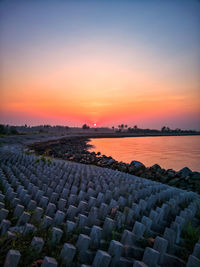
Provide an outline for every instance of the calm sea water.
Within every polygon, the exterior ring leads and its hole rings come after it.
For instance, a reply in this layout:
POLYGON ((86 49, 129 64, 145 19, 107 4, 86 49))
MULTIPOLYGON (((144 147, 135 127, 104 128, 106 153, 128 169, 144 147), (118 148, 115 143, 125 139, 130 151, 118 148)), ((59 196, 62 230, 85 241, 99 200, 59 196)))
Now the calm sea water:
POLYGON ((137 160, 142 162, 148 167, 154 165, 155 163, 159 164, 162 168, 169 169, 173 169, 177 171, 186 166, 190 168, 193 171, 200 171, 200 136, 168 136, 164 137, 143 137, 113 138, 91 139, 90 144, 94 146, 90 151, 98 152, 99 151, 107 156, 112 156, 114 159, 128 163, 129 163, 133 160, 137 160))

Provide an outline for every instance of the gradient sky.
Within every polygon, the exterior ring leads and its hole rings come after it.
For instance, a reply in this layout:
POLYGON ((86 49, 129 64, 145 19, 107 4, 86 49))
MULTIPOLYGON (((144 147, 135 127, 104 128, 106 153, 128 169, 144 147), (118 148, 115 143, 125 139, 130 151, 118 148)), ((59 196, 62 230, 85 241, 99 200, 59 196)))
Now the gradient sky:
POLYGON ((124 123, 132 126, 136 124, 140 127, 159 128, 164 125, 174 128, 179 127, 183 129, 200 129, 200 1, 195 0, 125 1, 114 0, 68 1, 60 0, 8 1, 0 1, 0 122, 17 125, 56 124, 79 126, 85 123, 91 124, 95 123, 99 126, 110 126, 124 123))

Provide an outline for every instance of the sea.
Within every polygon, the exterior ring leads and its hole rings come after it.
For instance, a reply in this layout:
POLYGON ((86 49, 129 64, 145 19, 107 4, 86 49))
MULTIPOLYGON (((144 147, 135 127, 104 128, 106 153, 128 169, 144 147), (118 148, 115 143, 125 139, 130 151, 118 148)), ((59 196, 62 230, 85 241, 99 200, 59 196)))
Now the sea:
POLYGON ((200 136, 162 136, 160 137, 134 137, 112 138, 107 138, 91 139, 89 144, 93 146, 89 151, 101 152, 102 155, 111 156, 118 161, 122 161, 128 163, 134 160, 141 161, 147 168, 157 163, 163 168, 168 169, 173 169, 177 171, 185 167, 189 167, 192 171, 196 171, 200 172, 200 136))

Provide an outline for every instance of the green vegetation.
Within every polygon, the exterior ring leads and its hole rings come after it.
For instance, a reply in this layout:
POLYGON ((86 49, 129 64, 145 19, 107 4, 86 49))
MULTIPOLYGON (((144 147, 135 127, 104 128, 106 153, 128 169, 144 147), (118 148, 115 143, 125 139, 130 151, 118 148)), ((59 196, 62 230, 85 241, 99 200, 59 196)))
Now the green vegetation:
POLYGON ((35 161, 35 163, 37 163, 41 161, 45 163, 46 162, 47 162, 49 166, 52 162, 52 159, 48 157, 45 157, 43 154, 42 156, 37 158, 35 161))
POLYGON ((194 246, 197 242, 200 236, 200 227, 195 227, 190 223, 192 222, 188 222, 185 227, 183 234, 184 242, 186 248, 192 252, 194 246))
MULTIPOLYGON (((27 266, 27 267, 32 266, 40 266, 42 259, 46 256, 52 257, 56 259, 60 267, 61 266, 65 266, 61 262, 59 256, 65 242, 75 245, 77 240, 78 235, 80 234, 80 230, 77 228, 74 229, 73 233, 69 234, 66 234, 66 230, 63 225, 61 228, 64 232, 61 240, 59 244, 57 244, 51 240, 51 229, 47 230, 40 227, 33 233, 25 235, 19 233, 15 233, 17 238, 14 240, 8 237, 8 235, 6 234, 0 237, 0 266, 3 266, 4 261, 8 251, 11 249, 19 250, 22 255, 18 267, 27 266), (44 246, 41 252, 35 249, 30 246, 32 240, 34 236, 42 237, 44 241, 44 246)), ((79 262, 77 255, 76 255, 74 261, 79 262)))
POLYGON ((82 129, 90 129, 90 127, 86 124, 85 123, 82 127, 82 129))
POLYGON ((30 262, 31 263, 40 258, 40 253, 36 250, 30 247, 30 243, 32 239, 32 236, 30 235, 24 236, 20 234, 16 234, 16 240, 10 239, 7 234, 0 238, 0 265, 3 266, 3 263, 5 259, 6 253, 7 255, 8 250, 13 249, 19 250, 22 255, 22 258, 20 259, 19 266, 31 266, 30 262))
POLYGON ((14 135, 19 134, 15 126, 12 126, 0 124, 0 135, 14 135))
POLYGON ((33 154, 29 151, 27 149, 24 153, 27 155, 33 154))
POLYGON ((113 240, 120 241, 120 237, 121 237, 119 233, 115 231, 112 231, 112 236, 111 240, 113 240))
POLYGON ((194 226, 189 220, 186 224, 182 234, 183 242, 182 242, 180 250, 176 251, 176 255, 186 262, 187 262, 189 255, 192 254, 195 244, 197 243, 200 237, 200 226, 194 226))
POLYGON ((50 240, 50 231, 45 231, 42 229, 40 229, 34 233, 25 235, 25 236, 21 234, 17 233, 16 234, 16 240, 13 240, 9 238, 7 234, 1 237, 0 240, 0 266, 3 266, 3 263, 8 250, 13 249, 20 251, 20 252, 22 256, 19 263, 19 266, 35 266, 36 262, 36 261, 40 261, 47 255, 55 258, 59 263, 59 257, 63 244, 56 244, 50 240), (46 241, 42 250, 42 252, 40 252, 36 249, 30 246, 33 236, 37 236, 41 237, 46 241))

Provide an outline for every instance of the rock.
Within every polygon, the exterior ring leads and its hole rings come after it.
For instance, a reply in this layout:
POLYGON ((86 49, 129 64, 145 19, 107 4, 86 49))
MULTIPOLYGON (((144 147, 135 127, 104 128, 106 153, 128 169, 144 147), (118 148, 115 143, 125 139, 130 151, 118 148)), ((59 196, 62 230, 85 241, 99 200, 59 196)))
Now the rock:
POLYGON ((135 168, 135 170, 142 168, 145 168, 145 165, 142 163, 138 161, 133 161, 129 164, 135 168))
POLYGON ((167 183, 169 179, 169 177, 165 176, 161 176, 160 181, 163 183, 167 183))
POLYGON ((195 180, 200 180, 200 173, 198 172, 194 172, 191 174, 191 178, 195 180))
POLYGON ((124 172, 128 171, 127 170, 127 168, 126 164, 125 164, 121 162, 120 162, 118 166, 118 170, 124 172))
POLYGON ((177 172, 177 174, 181 176, 181 178, 182 178, 186 177, 192 173, 192 172, 188 167, 184 167, 184 168, 177 172))
POLYGON ((153 170, 153 171, 157 171, 161 170, 161 168, 158 164, 155 164, 149 168, 153 170))
POLYGON ((112 159, 108 160, 107 164, 110 165, 111 165, 116 162, 115 161, 112 157, 112 159))
POLYGON ((175 177, 176 173, 174 170, 170 169, 166 171, 168 172, 167 173, 168 177, 173 178, 175 177))
POLYGON ((189 184, 193 184, 194 182, 194 180, 190 178, 188 178, 187 181, 189 184))
POLYGON ((160 172, 161 171, 156 171, 154 177, 158 179, 161 179, 162 175, 160 172))
POLYGON ((170 180, 168 184, 168 185, 173 186, 177 185, 179 181, 179 178, 175 178, 171 180, 170 180))

